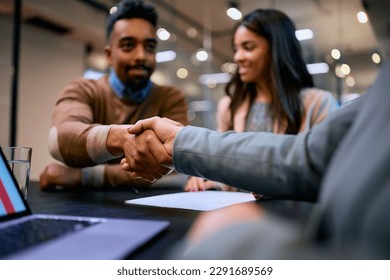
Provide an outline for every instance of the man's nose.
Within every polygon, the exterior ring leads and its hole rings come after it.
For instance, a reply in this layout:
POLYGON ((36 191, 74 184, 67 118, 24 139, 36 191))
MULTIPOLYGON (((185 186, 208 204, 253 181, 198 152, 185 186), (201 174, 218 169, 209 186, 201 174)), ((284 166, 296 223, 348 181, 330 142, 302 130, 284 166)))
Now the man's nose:
POLYGON ((145 48, 141 45, 137 45, 137 46, 134 50, 135 56, 137 60, 145 60, 146 56, 146 52, 145 48))

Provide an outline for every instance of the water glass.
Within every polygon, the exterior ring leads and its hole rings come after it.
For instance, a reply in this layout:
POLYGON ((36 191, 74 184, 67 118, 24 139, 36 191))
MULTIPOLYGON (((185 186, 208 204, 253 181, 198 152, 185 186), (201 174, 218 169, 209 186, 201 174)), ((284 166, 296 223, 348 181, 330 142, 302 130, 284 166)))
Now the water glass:
POLYGON ((32 151, 32 147, 11 147, 1 146, 2 150, 15 177, 21 191, 25 199, 27 199, 28 193, 29 182, 31 162, 32 151))

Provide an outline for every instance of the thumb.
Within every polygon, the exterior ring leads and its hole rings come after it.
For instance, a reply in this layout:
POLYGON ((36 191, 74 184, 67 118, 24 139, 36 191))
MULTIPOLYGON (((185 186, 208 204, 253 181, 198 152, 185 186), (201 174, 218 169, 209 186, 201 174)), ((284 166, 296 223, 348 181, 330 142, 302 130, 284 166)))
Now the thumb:
POLYGON ((135 135, 139 134, 148 129, 151 129, 152 127, 152 119, 156 117, 154 117, 152 118, 146 119, 137 121, 136 124, 133 125, 129 127, 127 131, 132 134, 136 134, 135 135))
POLYGON ((164 116, 163 120, 167 121, 172 124, 179 127, 183 127, 185 126, 181 123, 165 117, 164 116))

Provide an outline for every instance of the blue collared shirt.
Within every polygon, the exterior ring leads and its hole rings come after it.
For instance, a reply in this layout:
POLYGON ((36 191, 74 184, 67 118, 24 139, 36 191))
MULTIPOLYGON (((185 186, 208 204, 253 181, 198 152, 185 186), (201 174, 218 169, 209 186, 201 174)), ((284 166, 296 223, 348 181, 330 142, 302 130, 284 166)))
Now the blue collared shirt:
POLYGON ((129 99, 137 103, 138 104, 142 103, 148 96, 150 92, 150 90, 152 86, 152 83, 149 79, 148 82, 144 88, 136 92, 133 92, 130 88, 123 84, 116 74, 114 70, 111 70, 110 74, 109 79, 110 84, 113 90, 120 99, 129 99))

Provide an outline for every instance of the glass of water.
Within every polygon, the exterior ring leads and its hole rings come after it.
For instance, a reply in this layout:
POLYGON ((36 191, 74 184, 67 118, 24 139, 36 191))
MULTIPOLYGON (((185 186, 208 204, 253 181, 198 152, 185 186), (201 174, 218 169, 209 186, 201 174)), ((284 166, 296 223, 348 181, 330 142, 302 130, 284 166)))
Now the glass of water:
POLYGON ((30 147, 10 147, 2 146, 1 148, 16 179, 18 183, 20 189, 25 199, 27 199, 31 164, 32 148, 30 147))

